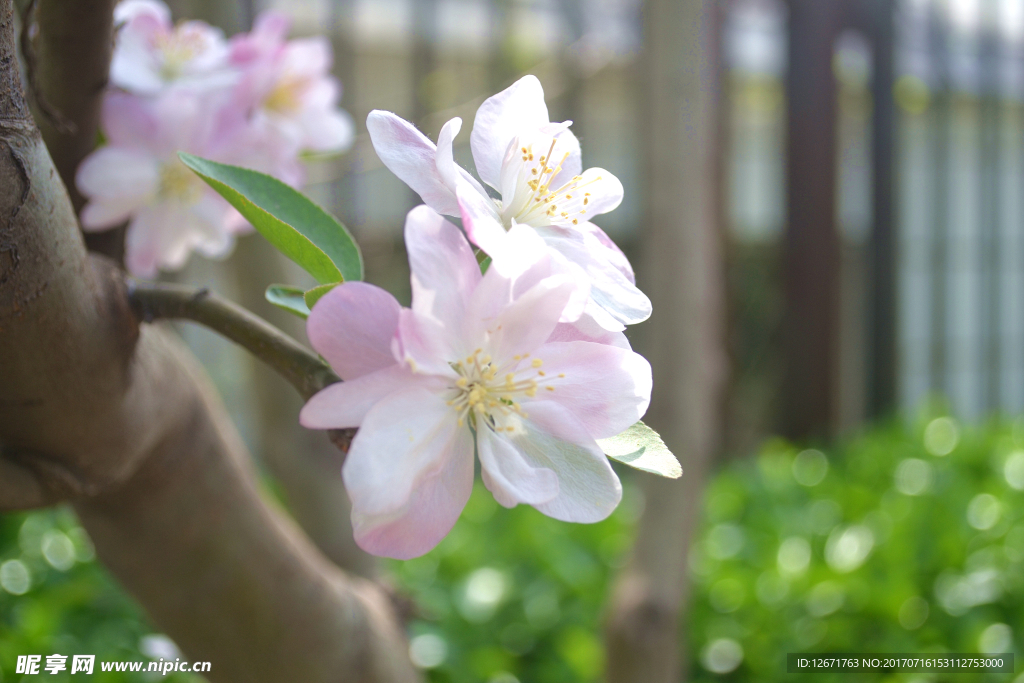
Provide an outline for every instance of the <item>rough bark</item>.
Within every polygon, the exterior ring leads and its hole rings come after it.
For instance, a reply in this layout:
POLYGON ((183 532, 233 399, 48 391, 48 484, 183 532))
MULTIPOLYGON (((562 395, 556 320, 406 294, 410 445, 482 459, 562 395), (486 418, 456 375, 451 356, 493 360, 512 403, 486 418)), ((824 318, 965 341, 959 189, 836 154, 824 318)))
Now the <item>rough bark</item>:
POLYGON ((716 98, 714 51, 714 3, 710 0, 647 0, 644 7, 645 52, 644 56, 647 216, 640 284, 651 296, 655 311, 645 330, 645 351, 658 376, 646 421, 656 428, 684 464, 682 482, 646 477, 641 482, 647 500, 632 557, 618 580, 612 598, 607 632, 608 680, 612 683, 676 683, 684 678, 683 640, 679 627, 687 596, 687 551, 699 512, 700 498, 708 467, 720 439, 720 400, 724 377, 724 281, 720 239, 715 220, 714 106, 716 98))
POLYGON ((191 659, 212 661, 211 681, 256 683, 289 680, 310 682, 418 680, 405 654, 404 641, 381 590, 334 569, 288 521, 261 500, 240 440, 194 363, 171 336, 154 326, 139 327, 130 310, 120 270, 86 253, 70 201, 25 104, 18 75, 11 0, 0 3, 0 251, 0 509, 22 509, 72 499, 101 559, 191 659))

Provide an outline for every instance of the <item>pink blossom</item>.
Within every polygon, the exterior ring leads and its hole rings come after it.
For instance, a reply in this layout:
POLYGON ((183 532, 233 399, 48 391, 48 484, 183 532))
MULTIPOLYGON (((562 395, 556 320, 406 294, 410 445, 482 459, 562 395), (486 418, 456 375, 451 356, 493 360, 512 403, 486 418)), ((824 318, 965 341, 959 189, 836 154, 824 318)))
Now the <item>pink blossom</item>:
POLYGON ((279 135, 296 149, 320 152, 342 151, 351 145, 354 135, 354 126, 348 114, 336 107, 340 94, 340 84, 329 74, 333 58, 329 42, 323 38, 309 38, 286 41, 290 21, 286 16, 269 10, 257 18, 252 32, 233 37, 230 44, 230 63, 245 71, 234 96, 239 106, 250 111, 252 123, 270 135, 279 135))
POLYGON ((652 313, 649 299, 635 286, 635 278, 627 260, 602 230, 589 221, 592 216, 614 210, 622 200, 623 190, 618 178, 601 168, 582 170, 580 145, 569 129, 571 122, 551 123, 539 80, 529 75, 484 102, 477 112, 470 141, 476 167, 482 181, 501 194, 501 201, 492 200, 482 184, 454 162, 452 145, 461 128, 461 118, 452 119, 442 127, 436 146, 408 122, 389 112, 377 110, 370 113, 366 124, 375 148, 385 165, 416 191, 427 204, 442 214, 462 215, 468 237, 492 257, 507 247, 506 231, 517 225, 530 226, 547 244, 577 264, 590 289, 593 302, 588 313, 605 328, 613 331, 644 320, 652 313))
POLYGON ((208 257, 222 257, 231 250, 235 233, 246 224, 240 215, 178 160, 178 150, 235 163, 242 161, 237 150, 257 150, 244 138, 246 131, 233 125, 230 113, 210 98, 182 91, 146 101, 125 93, 110 92, 103 101, 102 124, 109 144, 91 153, 80 166, 75 179, 79 189, 89 200, 80 217, 85 231, 103 231, 130 220, 126 237, 126 265, 137 276, 152 277, 158 269, 173 270, 182 268, 190 252, 195 250, 208 257))
POLYGON ((622 346, 585 341, 581 328, 561 323, 577 283, 563 272, 549 253, 540 253, 531 265, 497 260, 482 277, 472 249, 459 230, 423 205, 410 212, 405 229, 412 273, 413 306, 404 310, 391 295, 372 285, 356 282, 342 284, 323 297, 312 310, 307 329, 313 344, 345 381, 322 390, 307 403, 300 416, 303 425, 316 429, 359 427, 342 472, 352 501, 355 538, 361 547, 377 555, 406 559, 428 552, 450 531, 469 497, 474 475, 474 450, 479 454, 484 484, 502 505, 530 504, 556 520, 594 523, 608 516, 621 499, 621 485, 595 440, 619 434, 645 413, 651 392, 651 366, 641 357, 622 346))
POLYGON ((142 95, 157 95, 168 87, 179 86, 195 89, 213 89, 225 87, 236 81, 240 74, 228 64, 228 48, 222 32, 201 21, 187 21, 173 26, 170 11, 165 4, 156 0, 126 0, 115 7, 115 22, 121 25, 112 57, 110 77, 112 84, 129 92, 142 95))

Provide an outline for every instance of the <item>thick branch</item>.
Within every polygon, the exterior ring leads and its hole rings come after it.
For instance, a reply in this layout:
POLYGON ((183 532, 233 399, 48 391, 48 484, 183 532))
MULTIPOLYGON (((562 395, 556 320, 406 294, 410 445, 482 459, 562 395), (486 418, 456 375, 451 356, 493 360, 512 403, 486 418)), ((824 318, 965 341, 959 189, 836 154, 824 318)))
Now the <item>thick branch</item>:
MULTIPOLYGON (((24 105, 17 73, 12 0, 0 0, 0 443, 0 477, 19 476, 32 497, 42 498, 67 474, 80 485, 75 505, 105 564, 150 613, 157 625, 180 643, 190 659, 212 661, 211 680, 227 683, 275 683, 279 681, 387 683, 418 680, 383 592, 332 567, 280 513, 262 502, 244 449, 194 362, 166 333, 149 326, 140 331, 130 306, 122 274, 105 261, 87 257, 68 196, 24 105)), ((3 478, 0 509, 22 504, 3 478)), ((60 6, 72 13, 89 2, 66 0, 60 6)))
POLYGON ((208 291, 180 285, 145 283, 129 279, 128 294, 133 309, 140 320, 148 322, 158 319, 187 319, 201 324, 237 343, 267 364, 293 385, 304 399, 308 399, 323 388, 341 380, 330 367, 314 353, 277 328, 247 310, 208 291))

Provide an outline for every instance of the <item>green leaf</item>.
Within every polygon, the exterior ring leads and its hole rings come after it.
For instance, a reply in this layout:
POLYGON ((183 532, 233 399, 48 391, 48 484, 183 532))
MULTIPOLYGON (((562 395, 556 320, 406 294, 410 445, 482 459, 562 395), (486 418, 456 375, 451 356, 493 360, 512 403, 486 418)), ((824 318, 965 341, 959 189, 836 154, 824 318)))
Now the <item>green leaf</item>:
POLYGON ((658 434, 642 422, 638 422, 617 436, 596 441, 608 457, 634 468, 665 477, 675 479, 681 477, 682 469, 677 459, 668 449, 658 434))
POLYGON ((299 316, 304 319, 308 317, 310 313, 310 309, 307 305, 304 298, 305 294, 302 289, 293 287, 286 285, 271 285, 266 290, 265 297, 270 303, 282 309, 299 316))
POLYGON ((323 296, 337 286, 337 283, 336 283, 317 286, 305 292, 304 297, 305 305, 311 310, 319 299, 323 297, 323 296))
POLYGON ((346 228, 332 216, 302 194, 279 180, 253 170, 222 164, 179 152, 179 158, 231 204, 274 246, 323 284, 362 279, 363 273, 362 259, 358 247, 346 228))
POLYGON ((492 259, 489 255, 479 262, 479 266, 482 274, 486 274, 487 271, 491 264, 492 259))

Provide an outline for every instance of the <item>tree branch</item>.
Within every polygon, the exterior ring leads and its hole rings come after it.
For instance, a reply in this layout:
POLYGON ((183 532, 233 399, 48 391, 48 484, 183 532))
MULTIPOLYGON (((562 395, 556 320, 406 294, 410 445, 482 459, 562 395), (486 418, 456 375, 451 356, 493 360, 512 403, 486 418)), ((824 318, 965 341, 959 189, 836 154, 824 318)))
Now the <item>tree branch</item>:
MULTIPOLYGON (((141 282, 127 277, 128 299, 139 322, 151 322, 157 319, 186 319, 203 325, 245 348, 284 378, 307 400, 326 386, 341 381, 331 368, 314 353, 274 326, 245 309, 206 290, 180 285, 141 282)), ((347 453, 355 433, 354 429, 328 430, 328 437, 342 453, 347 453)))
MULTIPOLYGON (((347 576, 328 563, 281 512, 263 502, 244 446, 196 364, 171 336, 150 325, 140 329, 129 303, 123 274, 108 261, 87 255, 67 193, 25 105, 18 72, 12 0, 0 0, 0 440, 18 459, 0 456, 0 497, 0 509, 9 509, 27 501, 21 490, 11 490, 7 475, 19 478, 32 498, 42 499, 70 472, 79 489, 75 506, 105 565, 148 611, 155 623, 181 645, 190 659, 212 661, 211 681, 222 683, 274 683, 293 680, 305 683, 411 683, 420 679, 407 657, 407 646, 384 592, 371 584, 347 576), (62 473, 44 471, 52 464, 62 473)), ((87 0, 55 1, 72 16, 95 5, 87 0)))
POLYGON ((139 321, 151 322, 157 319, 186 319, 204 325, 241 346, 263 361, 288 381, 307 400, 323 388, 341 380, 320 357, 274 326, 245 309, 206 290, 180 285, 141 282, 128 277, 128 298, 139 321))

